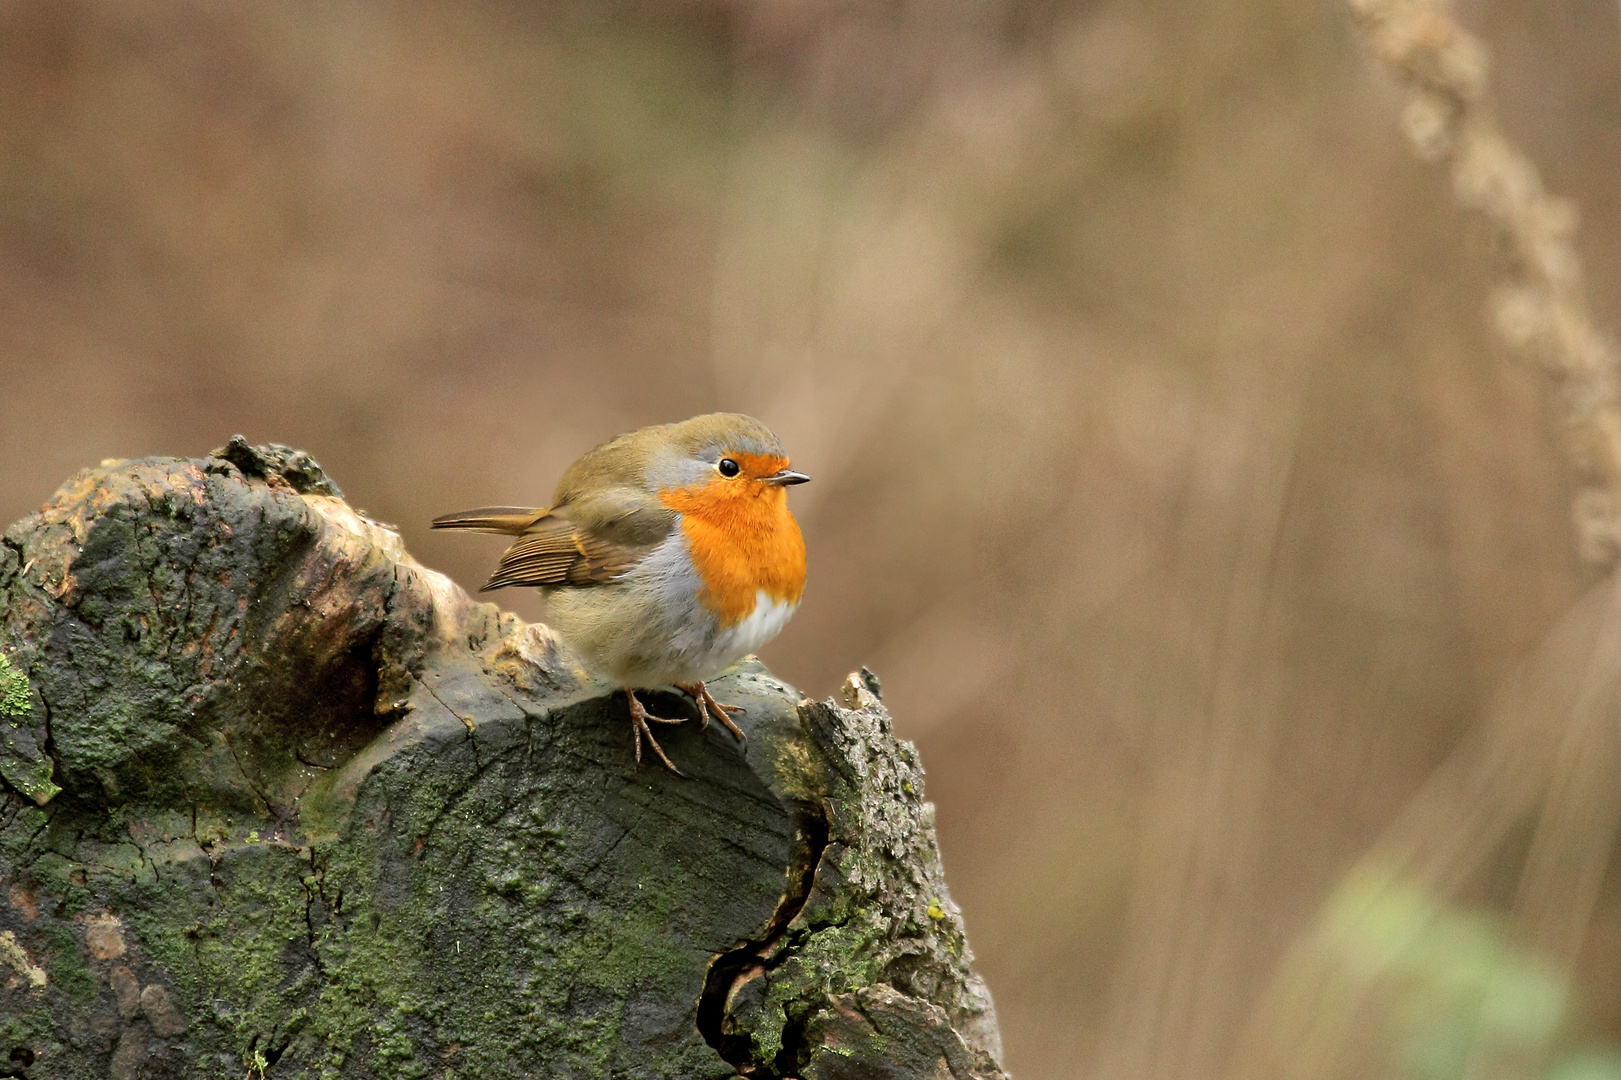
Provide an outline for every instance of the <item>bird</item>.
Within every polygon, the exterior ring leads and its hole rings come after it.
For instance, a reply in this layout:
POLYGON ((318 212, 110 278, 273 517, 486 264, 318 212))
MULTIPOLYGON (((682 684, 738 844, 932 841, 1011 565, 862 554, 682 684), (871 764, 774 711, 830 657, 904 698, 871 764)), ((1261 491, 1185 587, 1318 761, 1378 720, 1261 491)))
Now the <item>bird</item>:
POLYGON ((742 744, 747 738, 728 714, 744 709, 717 701, 705 684, 778 635, 800 604, 806 577, 806 552, 801 530, 787 503, 787 488, 811 480, 793 469, 781 443, 762 422, 739 413, 714 413, 625 433, 586 452, 564 471, 549 507, 484 507, 436 517, 431 527, 516 536, 481 591, 518 586, 538 587, 546 598, 548 624, 589 671, 624 688, 639 766, 644 738, 667 768, 683 776, 654 737, 650 723, 683 723, 650 714, 636 692, 673 686, 692 696, 704 728, 713 716, 742 744))

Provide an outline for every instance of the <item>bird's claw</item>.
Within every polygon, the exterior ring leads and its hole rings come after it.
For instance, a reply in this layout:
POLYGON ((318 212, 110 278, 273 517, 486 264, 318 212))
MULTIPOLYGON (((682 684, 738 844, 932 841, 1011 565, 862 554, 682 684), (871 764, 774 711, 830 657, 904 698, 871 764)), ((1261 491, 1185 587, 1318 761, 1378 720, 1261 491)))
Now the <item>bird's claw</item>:
POLYGON ((633 730, 636 763, 640 766, 642 754, 642 740, 644 736, 654 752, 666 767, 677 775, 682 776, 686 775, 669 759, 656 740, 649 725, 649 721, 664 724, 678 724, 684 722, 684 718, 672 719, 655 716, 647 712, 631 689, 626 687, 626 693, 633 730))
POLYGON ((715 699, 703 681, 692 684, 677 684, 678 688, 693 698, 697 704, 703 728, 708 726, 711 713, 727 728, 740 743, 746 745, 748 736, 730 719, 729 713, 746 711, 743 706, 724 705, 715 699))

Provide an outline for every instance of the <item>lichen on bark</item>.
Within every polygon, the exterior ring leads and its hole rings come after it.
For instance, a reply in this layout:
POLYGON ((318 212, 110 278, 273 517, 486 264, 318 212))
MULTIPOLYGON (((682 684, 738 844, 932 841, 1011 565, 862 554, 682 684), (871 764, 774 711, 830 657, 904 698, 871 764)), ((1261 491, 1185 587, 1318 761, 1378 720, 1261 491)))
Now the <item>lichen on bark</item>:
MULTIPOLYGON (((943 880, 915 752, 893 738, 873 680, 849 683, 844 704, 808 702, 754 662, 718 681, 718 694, 746 707, 747 748, 692 722, 664 740, 689 777, 634 764, 621 700, 581 672, 546 630, 476 601, 407 555, 395 533, 354 513, 307 453, 234 441, 212 458, 123 461, 80 473, 41 512, 11 527, 0 547, 0 680, 13 679, 0 694, 0 931, 23 959, 0 965, 0 1055, 22 1076, 555 1077, 835 1077, 860 1075, 997 1077, 995 1021, 943 880)), ((669 714, 691 706, 674 695, 655 703, 669 714)))

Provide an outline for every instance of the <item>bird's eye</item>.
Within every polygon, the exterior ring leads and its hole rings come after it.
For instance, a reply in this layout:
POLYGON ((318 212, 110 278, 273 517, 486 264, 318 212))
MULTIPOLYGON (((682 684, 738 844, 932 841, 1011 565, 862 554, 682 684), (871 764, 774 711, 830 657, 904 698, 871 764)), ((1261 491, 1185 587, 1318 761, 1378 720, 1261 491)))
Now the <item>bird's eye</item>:
POLYGON ((730 458, 724 458, 719 461, 717 467, 722 476, 730 478, 738 475, 740 471, 740 465, 734 460, 730 458))

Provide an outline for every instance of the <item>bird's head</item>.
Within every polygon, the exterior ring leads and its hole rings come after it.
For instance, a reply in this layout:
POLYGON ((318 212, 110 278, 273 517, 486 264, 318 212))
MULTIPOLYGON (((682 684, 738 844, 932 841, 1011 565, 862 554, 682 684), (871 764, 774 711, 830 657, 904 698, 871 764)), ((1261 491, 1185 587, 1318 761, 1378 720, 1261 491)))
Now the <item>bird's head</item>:
POLYGON ((677 488, 698 496, 720 500, 763 498, 778 502, 783 496, 783 488, 807 482, 811 477, 793 470, 781 442, 759 421, 741 414, 722 413, 705 415, 657 429, 663 437, 648 463, 648 485, 661 492, 677 488))
POLYGON ((669 503, 667 496, 677 492, 688 510, 719 504, 786 507, 785 488, 808 481, 810 477, 791 468, 789 458, 777 437, 759 421, 741 414, 719 413, 700 416, 682 422, 645 428, 617 438, 579 459, 563 476, 553 505, 559 505, 601 488, 616 485, 639 487, 669 503))

